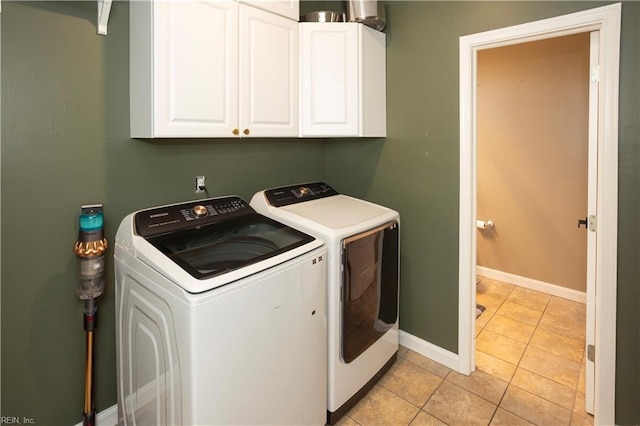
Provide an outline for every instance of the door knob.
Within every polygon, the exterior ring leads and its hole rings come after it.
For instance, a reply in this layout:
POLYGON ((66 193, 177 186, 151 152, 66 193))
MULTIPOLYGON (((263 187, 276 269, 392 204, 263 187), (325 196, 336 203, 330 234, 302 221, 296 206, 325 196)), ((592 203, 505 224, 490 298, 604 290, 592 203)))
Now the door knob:
POLYGON ((243 130, 243 134, 245 135, 249 135, 250 134, 250 130, 247 128, 243 130))
POLYGON ((233 129, 232 133, 236 136, 239 135, 239 130, 237 129, 233 129))

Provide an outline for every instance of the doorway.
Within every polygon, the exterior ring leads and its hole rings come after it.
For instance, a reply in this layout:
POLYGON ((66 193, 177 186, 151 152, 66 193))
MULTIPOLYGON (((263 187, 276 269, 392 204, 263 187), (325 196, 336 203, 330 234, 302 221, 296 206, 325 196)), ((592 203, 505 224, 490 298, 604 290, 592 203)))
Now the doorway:
POLYGON ((616 4, 569 15, 463 37, 460 40, 460 184, 459 320, 458 371, 468 374, 475 369, 475 288, 477 243, 476 236, 476 211, 477 205, 476 182, 476 94, 477 51, 485 49, 585 32, 598 32, 600 37, 599 74, 597 109, 599 120, 595 123, 597 130, 597 183, 598 195, 593 228, 596 234, 595 285, 599 290, 589 307, 594 311, 595 339, 594 353, 598 361, 595 368, 595 423, 611 423, 615 422, 615 338, 616 304, 617 228, 617 124, 619 49, 621 4, 616 4))
POLYGON ((480 309, 476 315, 476 367, 485 371, 494 370, 515 373, 515 386, 570 410, 576 405, 574 416, 580 414, 579 405, 590 414, 593 410, 593 388, 586 386, 586 365, 593 365, 584 358, 586 331, 587 252, 595 248, 585 228, 576 226, 578 218, 584 218, 589 208, 589 175, 595 176, 595 163, 589 168, 589 118, 591 34, 587 32, 482 50, 477 52, 476 125, 477 151, 477 217, 486 221, 479 221, 477 236, 477 302, 480 309))
POLYGON ((503 273, 496 277, 530 289, 534 283, 547 284, 533 290, 553 292, 553 286, 557 287, 557 295, 585 302, 588 233, 584 226, 577 227, 577 219, 584 219, 588 209, 589 144, 590 32, 482 50, 477 53, 476 126, 477 150, 476 168, 477 182, 477 216, 480 221, 477 237, 477 263, 480 275, 503 273))

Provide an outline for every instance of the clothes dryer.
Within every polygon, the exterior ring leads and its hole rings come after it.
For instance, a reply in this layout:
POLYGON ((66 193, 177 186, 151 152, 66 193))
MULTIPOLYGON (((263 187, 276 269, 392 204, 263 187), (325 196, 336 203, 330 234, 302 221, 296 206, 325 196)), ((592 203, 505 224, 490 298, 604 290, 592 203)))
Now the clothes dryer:
POLYGON ((399 214, 391 209, 339 193, 325 183, 317 182, 264 190, 255 194, 250 203, 256 211, 323 240, 328 249, 327 270, 328 356, 327 423, 333 424, 349 411, 392 365, 397 356, 398 344, 399 243, 399 214))
POLYGON ((205 425, 224 424, 324 424, 326 415, 326 314, 325 309, 326 249, 322 241, 257 213, 240 197, 222 197, 149 209, 126 215, 116 234, 115 258, 117 375, 119 424, 205 425))

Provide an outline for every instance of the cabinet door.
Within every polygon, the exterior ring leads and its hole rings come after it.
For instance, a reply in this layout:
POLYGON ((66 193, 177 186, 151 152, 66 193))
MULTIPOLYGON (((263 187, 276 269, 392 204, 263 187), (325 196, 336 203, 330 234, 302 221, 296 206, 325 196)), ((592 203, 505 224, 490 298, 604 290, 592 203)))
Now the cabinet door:
POLYGON ((238 5, 234 2, 212 1, 188 1, 184 2, 158 1, 154 3, 153 40, 154 111, 153 115, 155 136, 166 137, 233 137, 232 132, 238 121, 237 69, 238 35, 237 27, 238 5))
POLYGON ((359 119, 358 101, 359 97, 358 71, 358 24, 342 23, 301 23, 301 65, 302 115, 301 120, 302 136, 358 136, 359 119))
POLYGON ((299 132, 298 120, 299 114, 298 85, 299 31, 297 22, 248 6, 240 5, 239 14, 240 59, 239 63, 240 73, 239 91, 240 95, 240 137, 297 137, 299 132))
POLYGON ((245 3, 264 10, 273 13, 295 20, 297 22, 299 19, 299 0, 240 0, 241 3, 245 3))

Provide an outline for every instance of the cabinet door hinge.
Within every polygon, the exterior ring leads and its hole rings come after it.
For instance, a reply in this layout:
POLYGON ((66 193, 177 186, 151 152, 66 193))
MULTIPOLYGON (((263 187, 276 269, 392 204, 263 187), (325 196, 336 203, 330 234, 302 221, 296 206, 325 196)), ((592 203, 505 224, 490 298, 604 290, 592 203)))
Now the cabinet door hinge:
POLYGON ((590 77, 590 81, 593 83, 599 83, 599 65, 596 64, 591 67, 590 77))
POLYGON ((587 345, 587 359, 591 362, 595 362, 595 346, 593 345, 587 345))
POLYGON ((597 226, 597 217, 594 215, 589 215, 588 220, 588 229, 593 232, 596 232, 597 226))

